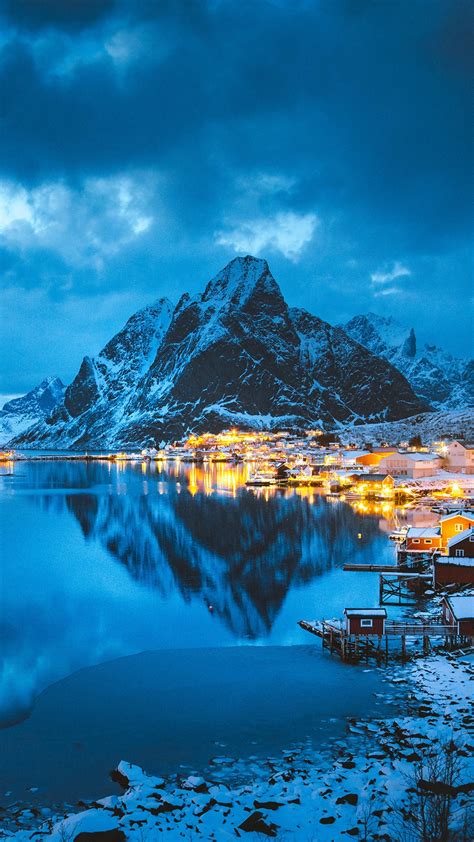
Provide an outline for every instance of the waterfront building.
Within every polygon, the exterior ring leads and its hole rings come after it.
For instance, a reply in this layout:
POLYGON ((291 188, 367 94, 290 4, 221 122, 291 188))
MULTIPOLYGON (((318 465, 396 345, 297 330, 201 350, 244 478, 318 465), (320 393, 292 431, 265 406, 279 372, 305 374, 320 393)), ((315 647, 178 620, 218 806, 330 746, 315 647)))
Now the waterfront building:
POLYGON ((430 552, 437 549, 440 549, 442 545, 441 540, 441 533, 439 527, 410 527, 407 531, 403 547, 405 551, 416 552, 430 552))
POLYGON ((401 476, 416 479, 426 477, 435 476, 442 465, 442 461, 440 456, 436 454, 416 452, 403 452, 399 451, 394 453, 386 455, 379 463, 379 469, 388 473, 394 476, 401 476))
POLYGON ((368 608, 364 609, 352 608, 346 608, 344 612, 346 619, 346 632, 350 635, 383 635, 385 631, 385 623, 387 616, 386 608, 368 608))
POLYGON ((446 549, 448 546, 450 539, 457 536, 474 526, 474 514, 463 511, 457 511, 440 518, 441 546, 446 549))
POLYGON ((455 634, 470 637, 474 637, 474 596, 453 596, 451 597, 445 597, 443 601, 443 616, 446 623, 455 626, 456 629, 455 634))
POLYGON ((466 443, 455 439, 454 441, 447 443, 443 449, 445 456, 445 465, 446 469, 452 472, 467 474, 474 474, 474 444, 470 443, 466 443))

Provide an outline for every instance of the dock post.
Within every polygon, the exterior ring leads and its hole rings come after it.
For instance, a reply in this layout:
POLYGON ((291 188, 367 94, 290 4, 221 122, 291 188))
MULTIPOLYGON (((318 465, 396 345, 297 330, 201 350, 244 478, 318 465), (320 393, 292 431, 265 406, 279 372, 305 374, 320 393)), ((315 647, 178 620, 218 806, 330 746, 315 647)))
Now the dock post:
POLYGON ((428 655, 429 653, 429 636, 425 635, 423 637, 423 651, 424 655, 428 655))
POLYGON ((402 655, 402 659, 406 660, 406 639, 405 635, 401 635, 402 655))
POLYGON ((385 647, 386 661, 388 664, 389 647, 388 636, 389 635, 385 634, 385 647))

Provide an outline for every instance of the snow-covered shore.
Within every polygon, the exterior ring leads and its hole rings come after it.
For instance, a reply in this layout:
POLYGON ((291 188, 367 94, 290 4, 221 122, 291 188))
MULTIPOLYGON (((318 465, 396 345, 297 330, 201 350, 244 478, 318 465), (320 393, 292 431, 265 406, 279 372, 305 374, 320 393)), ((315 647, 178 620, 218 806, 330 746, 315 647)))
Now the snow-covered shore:
POLYGON ((124 793, 82 805, 82 811, 42 819, 30 811, 6 810, 0 838, 12 838, 21 842, 34 838, 37 842, 96 839, 144 841, 165 837, 175 839, 233 839, 255 833, 277 838, 299 840, 388 839, 397 838, 396 827, 404 808, 409 813, 414 791, 415 770, 419 776, 424 757, 439 754, 442 745, 452 742, 463 768, 454 798, 453 823, 465 822, 474 776, 473 750, 474 718, 472 711, 474 668, 469 659, 448 654, 436 654, 388 670, 394 693, 399 685, 408 685, 408 708, 403 716, 388 720, 350 720, 347 739, 335 742, 331 756, 314 753, 309 746, 303 746, 262 762, 256 759, 247 761, 247 784, 231 785, 237 761, 227 757, 215 758, 212 780, 193 775, 183 778, 176 775, 166 779, 149 776, 138 767, 124 761, 118 765, 116 779, 123 784, 124 793))

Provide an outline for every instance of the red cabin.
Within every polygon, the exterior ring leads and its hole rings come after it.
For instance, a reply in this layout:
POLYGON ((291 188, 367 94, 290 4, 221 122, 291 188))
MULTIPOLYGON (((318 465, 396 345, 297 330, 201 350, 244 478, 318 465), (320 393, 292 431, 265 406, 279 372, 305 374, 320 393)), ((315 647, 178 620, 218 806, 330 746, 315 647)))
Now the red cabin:
POLYGON ((443 587, 447 585, 474 585, 474 558, 440 556, 434 560, 434 583, 435 587, 443 587))
POLYGON ((386 609, 382 608, 366 608, 362 609, 354 608, 346 608, 344 612, 346 619, 346 630, 349 635, 383 635, 385 630, 385 622, 387 615, 386 609))
POLYGON ((470 637, 474 637, 474 596, 454 596, 452 597, 445 597, 443 601, 443 616, 446 624, 455 626, 455 633, 462 636, 470 637))

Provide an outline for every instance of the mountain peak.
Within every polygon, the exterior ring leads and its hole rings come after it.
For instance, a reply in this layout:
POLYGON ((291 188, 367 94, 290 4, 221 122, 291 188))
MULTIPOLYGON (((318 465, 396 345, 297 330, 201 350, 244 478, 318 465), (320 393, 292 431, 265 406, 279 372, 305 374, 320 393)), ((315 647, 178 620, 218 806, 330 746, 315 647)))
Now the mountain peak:
POLYGON ((281 294, 278 285, 271 274, 268 264, 266 260, 247 255, 243 257, 236 257, 225 266, 207 285, 201 299, 203 302, 220 301, 234 305, 243 304, 250 296, 258 285, 268 289, 277 294, 281 294))

